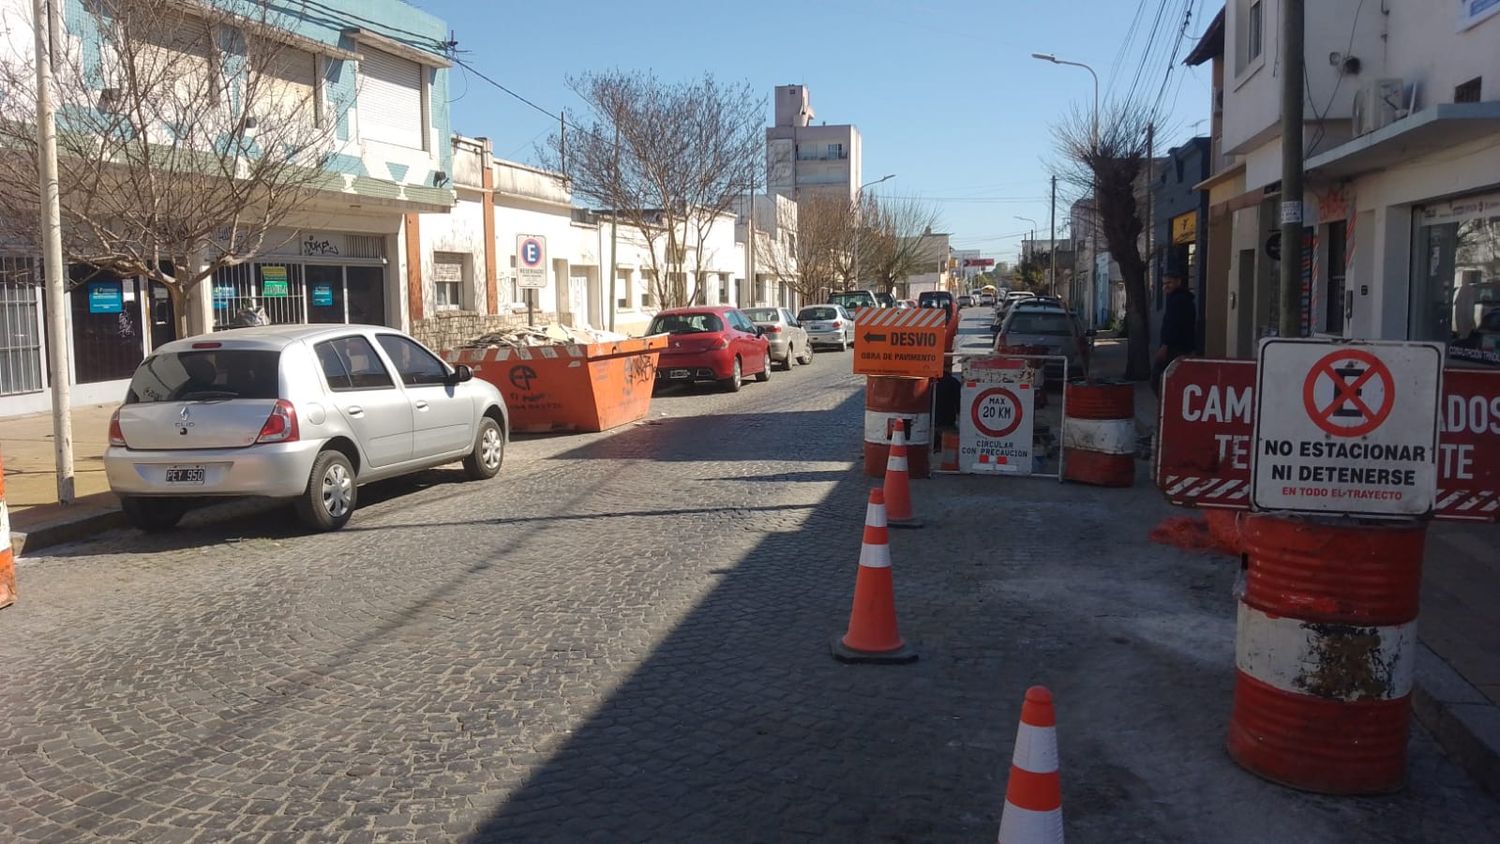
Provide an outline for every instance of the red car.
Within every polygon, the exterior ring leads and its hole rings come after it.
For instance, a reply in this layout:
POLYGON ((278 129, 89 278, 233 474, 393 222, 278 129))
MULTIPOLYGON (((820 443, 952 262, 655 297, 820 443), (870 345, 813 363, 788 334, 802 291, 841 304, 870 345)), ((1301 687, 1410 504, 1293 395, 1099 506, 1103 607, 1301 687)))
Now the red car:
POLYGON ((715 381, 730 392, 739 390, 744 376, 753 374, 759 382, 769 381, 771 372, 770 344, 760 329, 740 310, 726 306, 700 306, 678 308, 661 311, 652 319, 647 334, 671 334, 668 347, 660 353, 656 375, 658 383, 688 383, 715 381))

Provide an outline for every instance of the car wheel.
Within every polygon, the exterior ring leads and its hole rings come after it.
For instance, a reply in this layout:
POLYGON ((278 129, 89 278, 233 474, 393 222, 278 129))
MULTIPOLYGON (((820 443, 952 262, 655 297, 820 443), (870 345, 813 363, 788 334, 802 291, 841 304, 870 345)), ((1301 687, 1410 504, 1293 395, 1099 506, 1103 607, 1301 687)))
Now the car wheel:
POLYGON ((761 383, 768 382, 771 376, 773 362, 768 349, 764 355, 762 370, 756 376, 756 381, 761 383))
POLYGON ((339 529, 349 521, 357 503, 357 487, 355 474, 347 457, 338 451, 328 450, 319 454, 312 467, 306 492, 296 500, 297 515, 306 526, 315 530, 328 531, 339 529))
POLYGON ((789 343, 787 353, 785 357, 781 362, 782 367, 786 370, 790 371, 794 366, 797 359, 796 351, 794 345, 789 343))
POLYGON ((721 381, 721 385, 727 392, 738 392, 742 385, 742 371, 740 359, 736 357, 733 362, 733 366, 732 375, 728 378, 721 381))
POLYGON ((505 446, 505 438, 499 424, 493 418, 486 416, 481 419, 479 427, 471 453, 463 459, 463 466, 467 477, 472 480, 486 480, 494 477, 498 472, 503 462, 505 446))
POLYGON ((804 365, 809 365, 812 363, 815 350, 811 344, 809 344, 805 347, 803 356, 798 358, 798 362, 804 365))
POLYGON ((121 508, 131 525, 145 532, 159 532, 171 529, 177 525, 187 510, 185 502, 171 498, 157 498, 130 496, 120 496, 121 508))
POLYGON ((849 343, 846 337, 840 340, 838 346, 839 352, 844 352, 848 351, 849 347, 849 343))

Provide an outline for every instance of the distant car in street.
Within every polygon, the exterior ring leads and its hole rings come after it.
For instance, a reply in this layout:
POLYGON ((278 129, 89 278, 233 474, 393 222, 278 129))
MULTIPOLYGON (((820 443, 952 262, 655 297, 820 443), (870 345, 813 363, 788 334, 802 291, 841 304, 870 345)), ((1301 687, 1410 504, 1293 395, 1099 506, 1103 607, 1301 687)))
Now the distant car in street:
POLYGON ((960 295, 957 300, 959 308, 965 308, 972 307, 975 303, 973 299, 970 295, 964 294, 966 295, 960 295))
MULTIPOLYGON (((1086 377, 1089 367, 1091 331, 1085 331, 1074 316, 1062 310, 1048 307, 1016 307, 1008 314, 997 333, 994 347, 997 352, 1004 347, 1028 346, 1039 347, 1044 355, 1066 357, 1068 377, 1086 377)), ((1064 374, 1062 361, 1046 361, 1044 370, 1048 378, 1061 378, 1064 374)))
POLYGON ((658 382, 690 383, 712 381, 731 392, 739 391, 746 375, 754 375, 758 382, 769 381, 771 373, 771 350, 763 330, 758 327, 740 310, 727 306, 692 306, 661 311, 653 317, 646 334, 671 334, 667 348, 660 353, 656 374, 658 382))
POLYGON ((906 299, 898 299, 896 301, 895 308, 899 310, 907 310, 916 308, 916 304, 914 300, 906 299))
POLYGON ((885 308, 892 308, 896 307, 896 301, 892 293, 886 292, 874 294, 878 306, 885 308))
POLYGON ((874 294, 867 290, 853 290, 833 293, 829 297, 828 304, 838 305, 843 307, 851 313, 859 308, 868 307, 881 307, 874 294))
POLYGON ((814 353, 808 334, 790 310, 783 308, 751 308, 743 311, 762 331, 769 342, 772 360, 790 371, 795 363, 810 364, 814 353))
POLYGON ((805 330, 812 346, 833 346, 844 352, 853 344, 855 333, 855 322, 850 313, 838 304, 806 306, 797 315, 798 320, 805 330))
POLYGON ((355 325, 282 325, 228 330, 164 344, 137 367, 122 405, 111 418, 104 461, 107 478, 129 522, 146 531, 175 527, 192 502, 210 498, 255 496, 292 499, 302 523, 319 531, 345 526, 356 507, 359 485, 463 459, 465 473, 473 479, 490 479, 500 470, 509 429, 506 405, 495 385, 473 378, 467 365, 450 366, 415 340, 395 329, 355 325))
POLYGON ((996 302, 996 297, 990 293, 984 293, 980 295, 978 304, 981 306, 993 307, 996 302))

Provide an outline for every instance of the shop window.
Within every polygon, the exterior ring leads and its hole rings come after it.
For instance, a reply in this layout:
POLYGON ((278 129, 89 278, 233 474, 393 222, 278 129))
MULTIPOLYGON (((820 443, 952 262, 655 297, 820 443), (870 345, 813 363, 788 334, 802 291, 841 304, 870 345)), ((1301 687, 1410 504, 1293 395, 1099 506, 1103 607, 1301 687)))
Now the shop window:
POLYGON ((465 304, 465 256, 455 253, 435 253, 433 278, 436 310, 441 311, 462 310, 465 304))
POLYGON ((36 392, 42 389, 41 299, 40 276, 31 257, 0 257, 0 396, 36 392))
POLYGON ((1414 209, 1409 334, 1411 339, 1449 342, 1449 359, 1500 366, 1500 216, 1494 209, 1500 205, 1500 194, 1481 197, 1468 197, 1414 209))
POLYGON ((300 324, 305 322, 305 303, 304 266, 296 263, 272 263, 268 262, 221 268, 213 278, 212 300, 215 329, 265 324, 300 324))

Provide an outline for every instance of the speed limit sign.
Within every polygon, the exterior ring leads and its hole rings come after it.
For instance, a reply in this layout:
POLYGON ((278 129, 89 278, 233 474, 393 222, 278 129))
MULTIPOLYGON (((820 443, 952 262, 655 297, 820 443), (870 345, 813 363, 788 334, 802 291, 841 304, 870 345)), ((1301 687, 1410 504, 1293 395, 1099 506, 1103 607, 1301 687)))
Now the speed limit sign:
POLYGON ((963 410, 960 416, 960 471, 968 473, 991 473, 1030 474, 1032 470, 1033 412, 1033 385, 1020 379, 1003 382, 967 381, 963 391, 963 410))

